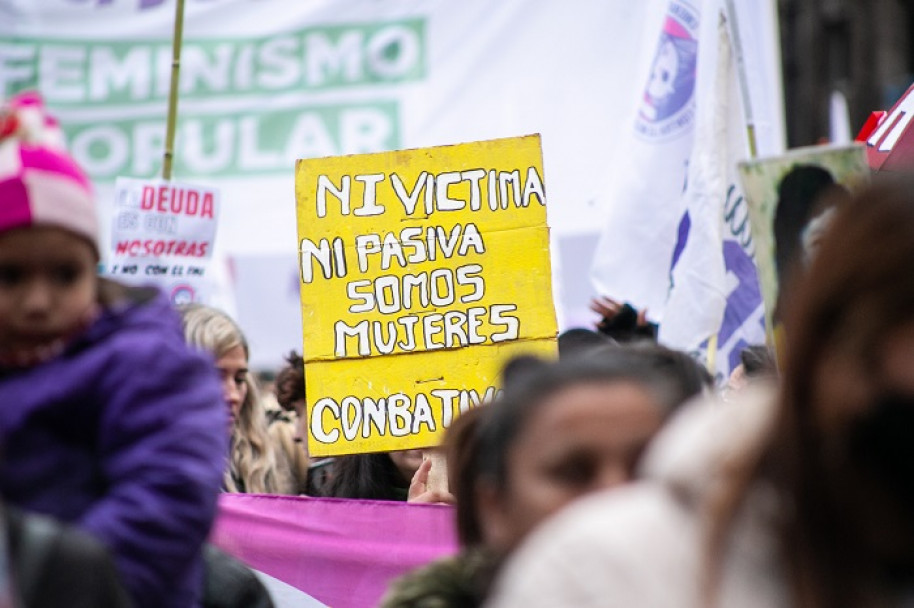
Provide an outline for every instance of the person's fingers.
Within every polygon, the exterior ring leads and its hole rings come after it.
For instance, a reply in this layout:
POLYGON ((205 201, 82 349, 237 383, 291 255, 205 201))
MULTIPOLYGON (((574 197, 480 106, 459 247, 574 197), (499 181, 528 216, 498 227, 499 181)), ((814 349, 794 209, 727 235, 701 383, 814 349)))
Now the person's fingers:
POLYGON ((422 462, 414 474, 409 487, 408 494, 408 501, 412 501, 426 492, 429 472, 432 465, 432 461, 428 459, 422 462))
POLYGON ((597 299, 592 299, 589 304, 589 309, 597 313, 602 315, 605 308, 597 299))
POLYGON ((419 483, 424 485, 428 483, 429 472, 432 466, 432 461, 429 459, 425 459, 420 465, 413 476, 412 483, 419 483))
POLYGON ((618 313, 621 308, 621 304, 608 296, 601 296, 598 298, 592 299, 590 305, 590 309, 603 316, 613 316, 618 313))

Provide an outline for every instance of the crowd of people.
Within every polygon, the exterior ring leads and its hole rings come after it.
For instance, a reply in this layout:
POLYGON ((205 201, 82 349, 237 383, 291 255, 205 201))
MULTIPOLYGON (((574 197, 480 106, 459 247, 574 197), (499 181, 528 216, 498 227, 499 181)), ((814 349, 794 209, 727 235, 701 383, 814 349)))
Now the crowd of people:
POLYGON ((914 220, 914 190, 908 182, 882 180, 861 194, 833 199, 814 252, 784 268, 777 314, 787 339, 776 355, 764 344, 747 348, 727 386, 717 386, 700 361, 656 343, 656 330, 643 312, 604 296, 592 304, 600 322, 560 334, 556 360, 520 356, 504 365, 498 397, 457 417, 445 434, 448 489, 428 488, 431 463, 421 449, 312 460, 307 453, 304 360, 293 351, 268 388, 257 385, 244 332, 228 314, 197 303, 174 308, 156 289, 128 287, 98 277, 98 221, 90 182, 64 150, 39 98, 24 94, 0 112, 0 490, 4 505, 0 530, 0 606, 270 606, 269 597, 243 565, 206 544, 219 491, 452 504, 460 552, 395 580, 381 603, 388 608, 447 606, 903 606, 914 590, 914 220))

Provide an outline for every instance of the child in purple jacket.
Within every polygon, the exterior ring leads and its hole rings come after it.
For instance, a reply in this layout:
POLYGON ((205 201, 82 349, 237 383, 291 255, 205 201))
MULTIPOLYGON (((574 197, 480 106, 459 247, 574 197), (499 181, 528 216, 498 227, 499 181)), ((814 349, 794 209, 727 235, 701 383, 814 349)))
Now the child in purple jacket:
POLYGON ((129 288, 97 278, 97 218, 89 182, 70 157, 56 145, 52 120, 46 117, 37 95, 23 95, 0 110, 0 491, 8 502, 73 523, 99 538, 113 555, 122 580, 138 607, 191 607, 199 604, 202 585, 201 547, 212 523, 227 450, 226 412, 212 363, 185 347, 178 318, 158 291, 129 288))

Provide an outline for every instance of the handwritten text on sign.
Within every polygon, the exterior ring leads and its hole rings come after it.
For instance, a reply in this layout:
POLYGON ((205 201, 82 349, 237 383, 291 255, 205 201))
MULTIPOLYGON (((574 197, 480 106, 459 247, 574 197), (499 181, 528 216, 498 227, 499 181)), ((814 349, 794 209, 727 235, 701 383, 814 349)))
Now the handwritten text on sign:
POLYGON ((105 274, 127 282, 156 283, 170 294, 175 303, 196 300, 202 286, 206 284, 206 270, 213 251, 218 218, 219 194, 215 189, 182 183, 119 177, 116 181, 110 246, 105 274))
POLYGON ((544 183, 538 135, 445 147, 299 161, 296 183, 299 221, 301 285, 310 430, 309 447, 314 455, 362 452, 434 445, 454 414, 495 393, 500 363, 516 352, 553 352, 556 323, 552 303, 544 183))

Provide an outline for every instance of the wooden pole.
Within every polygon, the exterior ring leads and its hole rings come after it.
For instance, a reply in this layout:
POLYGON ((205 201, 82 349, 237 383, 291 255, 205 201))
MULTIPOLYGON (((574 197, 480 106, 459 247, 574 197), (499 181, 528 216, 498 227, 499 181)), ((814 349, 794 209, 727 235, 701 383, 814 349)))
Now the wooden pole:
POLYGON ((733 0, 726 0, 727 10, 727 18, 729 26, 731 52, 735 63, 747 132, 749 155, 749 159, 756 159, 758 155, 755 127, 755 121, 742 41, 738 20, 737 11, 733 0))
POLYGON ((176 0, 172 50, 172 65, 165 140, 165 147, 163 159, 162 176, 164 180, 170 180, 172 176, 172 169, 174 153, 174 142, 176 126, 179 82, 181 48, 183 35, 184 0, 176 0))

